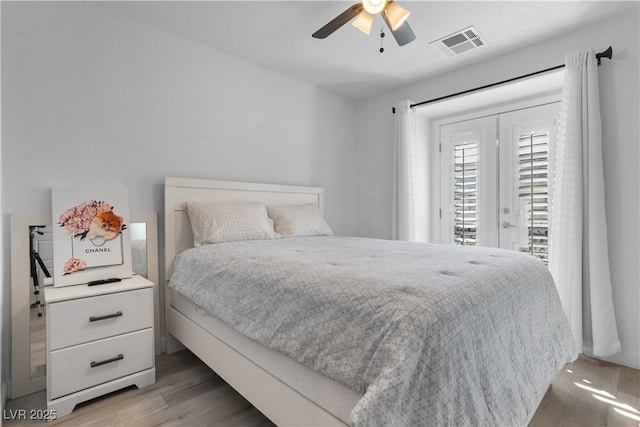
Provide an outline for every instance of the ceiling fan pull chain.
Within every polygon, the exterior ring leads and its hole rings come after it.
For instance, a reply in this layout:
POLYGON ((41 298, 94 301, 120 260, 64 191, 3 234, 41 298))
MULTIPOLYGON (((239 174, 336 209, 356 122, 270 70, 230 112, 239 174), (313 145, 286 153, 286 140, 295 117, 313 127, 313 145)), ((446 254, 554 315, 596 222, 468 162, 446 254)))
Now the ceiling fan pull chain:
POLYGON ((384 53, 383 40, 385 36, 384 29, 382 26, 381 30, 380 35, 381 46, 379 50, 380 53, 384 53))

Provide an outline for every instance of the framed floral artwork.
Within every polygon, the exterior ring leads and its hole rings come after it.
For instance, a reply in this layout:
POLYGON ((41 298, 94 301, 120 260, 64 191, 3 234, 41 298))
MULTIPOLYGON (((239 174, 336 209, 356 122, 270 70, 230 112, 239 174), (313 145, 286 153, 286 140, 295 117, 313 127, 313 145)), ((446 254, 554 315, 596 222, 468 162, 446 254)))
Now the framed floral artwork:
POLYGON ((130 218, 129 214, 128 191, 124 188, 87 189, 81 188, 53 188, 52 193, 53 255, 54 287, 60 287, 112 279, 120 279, 132 276, 129 224, 130 218))

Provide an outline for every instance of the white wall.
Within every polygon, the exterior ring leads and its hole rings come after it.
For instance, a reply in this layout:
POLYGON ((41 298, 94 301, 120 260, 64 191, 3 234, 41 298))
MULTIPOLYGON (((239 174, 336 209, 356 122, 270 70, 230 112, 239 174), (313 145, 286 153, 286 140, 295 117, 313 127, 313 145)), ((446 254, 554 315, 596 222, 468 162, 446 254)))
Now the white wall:
MULTIPOLYGON (((162 211, 164 176, 176 176, 320 186, 326 189, 326 218, 337 234, 356 233, 356 184, 355 103, 340 96, 141 23, 89 2, 2 2, 2 134, 3 214, 18 212, 50 212, 50 187, 64 185, 125 185, 129 190, 131 212, 162 211)), ((9 271, 4 272, 4 313, 8 311, 9 271)), ((8 336, 5 332, 4 372, 8 372, 8 336)), ((10 253, 8 230, 4 232, 5 257, 10 253)), ((10 328, 5 314, 4 328, 10 328)))
MULTIPOLYGON (((5 331, 4 312, 5 311, 4 304, 5 286, 1 286, 0 289, 0 413, 4 414, 4 409, 7 396, 8 385, 6 381, 4 366, 3 362, 5 358, 4 353, 4 342, 9 330, 5 331)), ((0 211, 2 213, 3 203, 3 193, 2 164, 2 135, 0 131, 0 211)), ((3 272, 4 266, 3 245, 0 245, 0 280, 5 284, 3 272)), ((4 215, 0 215, 0 242, 3 242, 3 231, 4 215)), ((0 130, 2 129, 2 89, 0 84, 0 130)), ((2 44, 1 24, 2 20, 2 9, 0 6, 0 47, 2 44)), ((2 78, 2 60, 0 54, 0 82, 2 78)), ((3 424, 0 419, 0 426, 3 424)))
POLYGON ((606 205, 614 303, 623 352, 611 359, 640 369, 640 301, 639 200, 637 196, 640 179, 638 170, 640 133, 638 124, 639 110, 639 22, 639 5, 637 1, 623 14, 580 30, 470 66, 453 70, 435 77, 373 97, 358 101, 358 145, 359 149, 358 202, 358 235, 363 236, 389 238, 391 234, 392 162, 393 156, 393 116, 390 109, 399 101, 407 98, 417 102, 476 87, 561 64, 566 53, 591 48, 600 51, 612 44, 614 51, 614 61, 605 60, 599 71, 603 128, 606 205))

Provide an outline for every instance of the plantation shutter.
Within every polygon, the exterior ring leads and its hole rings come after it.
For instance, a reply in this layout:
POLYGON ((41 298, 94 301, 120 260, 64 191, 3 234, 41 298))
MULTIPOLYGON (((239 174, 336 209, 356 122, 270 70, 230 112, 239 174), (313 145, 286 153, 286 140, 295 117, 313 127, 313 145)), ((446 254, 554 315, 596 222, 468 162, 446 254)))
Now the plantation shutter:
POLYGON ((518 188, 518 193, 521 204, 526 210, 524 211, 527 230, 527 246, 523 246, 519 249, 540 259, 543 263, 548 264, 549 198, 549 132, 535 133, 527 135, 521 135, 518 140, 518 163, 519 167, 518 188))
POLYGON ((478 144, 474 142, 455 145, 454 150, 454 195, 453 199, 454 211, 454 244, 461 245, 476 246, 477 242, 478 206, 478 165, 479 155, 478 144))

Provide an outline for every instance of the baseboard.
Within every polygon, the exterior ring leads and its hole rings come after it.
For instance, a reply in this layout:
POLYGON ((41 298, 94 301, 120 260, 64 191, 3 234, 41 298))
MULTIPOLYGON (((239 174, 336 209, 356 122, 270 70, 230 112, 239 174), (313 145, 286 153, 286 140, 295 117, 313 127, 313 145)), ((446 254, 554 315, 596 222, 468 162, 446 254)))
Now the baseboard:
POLYGON ((0 390, 1 396, 0 398, 2 403, 1 409, 2 407, 3 411, 5 407, 6 408, 7 397, 7 393, 9 389, 7 381, 3 381, 1 387, 1 392, 0 390))
POLYGON ((624 350, 613 355, 605 357, 597 356, 593 355, 592 347, 592 343, 584 341, 583 344, 583 353, 588 356, 594 358, 614 363, 636 369, 640 370, 640 354, 627 351, 624 350))
POLYGON ((160 344, 160 350, 158 354, 162 354, 166 352, 166 346, 167 348, 166 341, 167 343, 166 335, 164 334, 161 335, 160 344))
POLYGON ((186 348, 183 344, 172 335, 168 332, 165 341, 165 351, 167 354, 171 354, 182 350, 186 348))
POLYGON ((154 344, 155 356, 157 356, 166 352, 166 340, 165 336, 161 335, 159 339, 156 339, 154 344))

